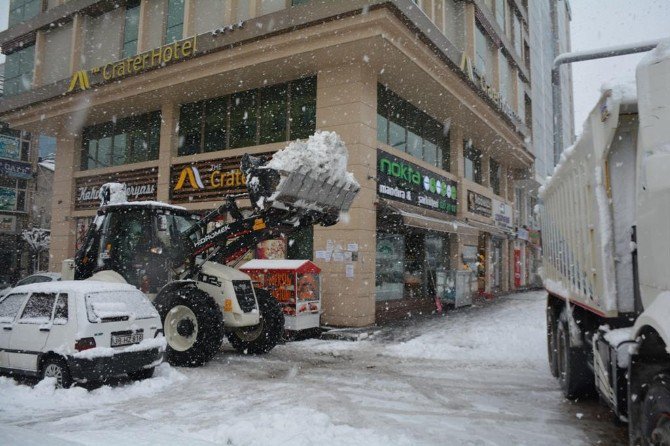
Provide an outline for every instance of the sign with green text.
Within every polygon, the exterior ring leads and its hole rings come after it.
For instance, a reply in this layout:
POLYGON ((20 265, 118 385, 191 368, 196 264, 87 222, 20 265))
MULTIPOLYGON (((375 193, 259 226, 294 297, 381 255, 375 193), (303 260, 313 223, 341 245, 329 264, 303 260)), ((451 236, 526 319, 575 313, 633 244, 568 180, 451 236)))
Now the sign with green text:
POLYGON ((378 192, 380 197, 403 202, 417 206, 442 212, 453 215, 457 213, 457 183, 438 174, 378 149, 377 154, 377 168, 378 192))

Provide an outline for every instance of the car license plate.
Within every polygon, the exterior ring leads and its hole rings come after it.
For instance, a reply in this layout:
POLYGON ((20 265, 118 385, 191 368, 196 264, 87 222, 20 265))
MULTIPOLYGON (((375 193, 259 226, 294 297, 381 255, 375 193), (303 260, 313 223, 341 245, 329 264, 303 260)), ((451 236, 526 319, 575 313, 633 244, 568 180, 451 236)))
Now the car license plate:
POLYGON ((122 346, 140 343, 143 339, 143 332, 135 332, 137 333, 119 334, 112 334, 111 341, 111 346, 113 347, 122 346))

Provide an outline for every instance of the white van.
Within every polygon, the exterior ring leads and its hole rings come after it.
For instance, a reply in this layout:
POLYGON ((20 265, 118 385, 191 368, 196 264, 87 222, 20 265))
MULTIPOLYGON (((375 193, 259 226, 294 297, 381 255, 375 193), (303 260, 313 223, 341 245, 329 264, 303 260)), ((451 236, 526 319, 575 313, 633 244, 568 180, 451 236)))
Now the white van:
POLYGON ((147 297, 132 285, 91 281, 60 281, 18 286, 0 301, 0 372, 41 377, 55 377, 58 387, 68 387, 74 382, 99 381, 112 376, 127 374, 135 380, 151 377, 155 367, 162 362, 166 344, 159 315, 147 297))

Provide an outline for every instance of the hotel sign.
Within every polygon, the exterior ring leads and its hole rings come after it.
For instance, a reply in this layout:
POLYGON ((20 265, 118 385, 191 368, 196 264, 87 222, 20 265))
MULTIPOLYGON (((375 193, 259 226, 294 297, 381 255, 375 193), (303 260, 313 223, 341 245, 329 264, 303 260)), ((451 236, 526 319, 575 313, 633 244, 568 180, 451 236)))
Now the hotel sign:
POLYGON ((197 36, 174 42, 119 61, 113 62, 87 70, 81 70, 74 73, 71 78, 67 92, 78 90, 88 90, 93 85, 122 78, 130 75, 134 75, 155 68, 194 56, 197 51, 197 36))
MULTIPOLYGON (((170 179, 170 194, 171 202, 177 203, 211 201, 220 201, 228 194, 247 194, 246 178, 240 169, 241 156, 172 165, 170 179)), ((270 156, 272 153, 264 153, 253 156, 270 156)))
POLYGON ((144 169, 124 172, 119 172, 114 174, 77 178, 75 181, 75 194, 74 198, 75 210, 93 209, 99 207, 100 203, 99 192, 102 185, 109 182, 116 182, 126 184, 126 191, 129 201, 147 201, 156 200, 157 196, 157 183, 158 175, 157 168, 148 168, 144 169))
POLYGON ((456 216, 457 206, 457 183, 442 176, 378 149, 377 154, 377 182, 378 192, 381 197, 403 202, 424 208, 439 211, 456 216))

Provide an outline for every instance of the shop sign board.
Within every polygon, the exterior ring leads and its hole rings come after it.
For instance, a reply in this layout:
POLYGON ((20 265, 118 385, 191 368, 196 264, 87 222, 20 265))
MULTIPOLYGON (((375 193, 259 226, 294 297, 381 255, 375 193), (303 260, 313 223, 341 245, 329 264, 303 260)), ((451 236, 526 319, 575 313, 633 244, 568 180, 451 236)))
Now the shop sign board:
POLYGON ((529 233, 529 237, 530 241, 534 246, 539 247, 541 246, 541 234, 539 230, 530 230, 529 233))
POLYGON ((0 211, 16 211, 16 204, 17 198, 15 189, 3 187, 0 187, 0 211))
POLYGON ((122 183, 126 185, 126 192, 129 201, 143 201, 156 200, 157 196, 157 182, 158 176, 157 167, 104 175, 99 175, 91 177, 83 177, 75 179, 75 194, 74 198, 75 210, 82 210, 96 208, 100 205, 100 200, 99 196, 100 188, 104 183, 113 182, 122 183))
POLYGON ((16 216, 4 215, 0 215, 0 233, 16 233, 16 227, 17 223, 16 216))
MULTIPOLYGON (((171 169, 170 182, 170 197, 172 202, 177 203, 211 201, 219 201, 229 194, 247 194, 246 179, 240 168, 241 156, 172 165, 171 169)), ((255 156, 271 155, 271 153, 264 153, 255 156)))
POLYGON ((517 230, 517 237, 518 239, 530 242, 530 238, 529 231, 523 227, 519 227, 517 230))
POLYGON ((0 158, 16 160, 20 160, 20 142, 18 138, 13 137, 6 135, 0 135, 0 158))
POLYGON ((494 224, 498 227, 506 231, 510 232, 514 232, 514 227, 512 223, 512 216, 513 214, 511 206, 503 202, 493 199, 493 214, 494 224))
POLYGON ((492 199, 482 195, 468 189, 468 212, 488 217, 492 217, 492 199))
POLYGON ((32 171, 31 164, 29 163, 18 161, 0 159, 0 174, 16 178, 25 179, 32 179, 32 171))
POLYGON ((440 175, 378 149, 377 154, 377 179, 379 195, 388 199, 403 202, 424 208, 439 211, 456 216, 457 208, 457 183, 440 175))

